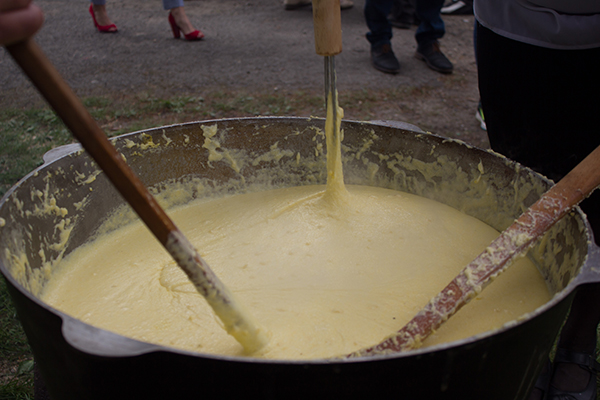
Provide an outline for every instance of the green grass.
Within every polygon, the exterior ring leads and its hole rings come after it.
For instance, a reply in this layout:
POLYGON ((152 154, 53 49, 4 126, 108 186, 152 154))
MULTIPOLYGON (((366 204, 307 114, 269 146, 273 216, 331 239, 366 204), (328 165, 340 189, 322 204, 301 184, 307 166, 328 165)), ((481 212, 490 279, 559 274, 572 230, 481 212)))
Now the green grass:
MULTIPOLYGON (((231 114, 242 106, 246 108, 245 114, 259 113, 274 107, 278 110, 281 105, 260 107, 257 102, 246 97, 232 98, 223 94, 207 106, 202 98, 185 97, 172 99, 138 98, 117 101, 107 98, 88 98, 83 101, 91 114, 110 136, 161 125, 198 119, 204 119, 231 114)), ((42 154, 55 147, 73 142, 71 135, 59 119, 49 108, 42 108, 19 110, 0 110, 0 196, 25 175, 42 164, 42 154)))
POLYGON ((54 113, 47 109, 25 111, 5 110, 0 112, 0 196, 4 194, 8 189, 22 177, 41 164, 41 156, 55 146, 65 144, 71 141, 70 135, 54 113))
POLYGON ((6 290, 6 283, 4 279, 0 277, 0 400, 16 399, 33 399, 33 358, 24 333, 18 321, 15 310, 6 290))

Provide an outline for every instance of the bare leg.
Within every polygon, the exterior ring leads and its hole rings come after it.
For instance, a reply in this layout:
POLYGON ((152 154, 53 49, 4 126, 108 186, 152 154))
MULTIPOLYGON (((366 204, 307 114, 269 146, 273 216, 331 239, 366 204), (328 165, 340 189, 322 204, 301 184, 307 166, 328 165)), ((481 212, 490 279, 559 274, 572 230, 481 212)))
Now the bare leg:
POLYGON ((96 20, 100 26, 105 26, 113 24, 113 23, 110 19, 107 14, 106 7, 105 5, 96 5, 92 4, 92 5, 96 19, 96 20))
POLYGON ((187 35, 196 30, 188 18, 185 12, 184 7, 175 7, 170 10, 170 12, 175 20, 175 21, 183 33, 187 35))

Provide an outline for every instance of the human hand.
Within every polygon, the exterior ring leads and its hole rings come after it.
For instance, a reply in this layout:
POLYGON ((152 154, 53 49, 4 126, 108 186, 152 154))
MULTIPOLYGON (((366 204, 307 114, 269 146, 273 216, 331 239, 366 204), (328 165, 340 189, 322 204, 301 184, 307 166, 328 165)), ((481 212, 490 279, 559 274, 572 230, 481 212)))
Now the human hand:
POLYGON ((31 0, 0 0, 0 45, 6 45, 18 42, 26 39, 32 36, 39 30, 43 23, 44 18, 41 9, 35 5, 31 3, 31 0))

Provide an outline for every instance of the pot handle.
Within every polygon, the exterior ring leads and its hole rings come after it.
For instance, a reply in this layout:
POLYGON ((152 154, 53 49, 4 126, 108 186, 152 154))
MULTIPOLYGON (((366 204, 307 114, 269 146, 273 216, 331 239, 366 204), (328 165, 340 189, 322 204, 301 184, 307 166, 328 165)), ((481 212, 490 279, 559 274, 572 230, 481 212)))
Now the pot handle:
POLYGON ((74 152, 82 150, 81 144, 77 143, 73 143, 54 148, 45 153, 43 157, 44 164, 47 164, 63 157, 74 152))
POLYGON ((62 333, 65 340, 68 344, 82 352, 98 356, 111 357, 119 357, 136 356, 155 351, 162 350, 160 346, 142 342, 129 338, 98 328, 92 326, 66 315, 62 315, 62 333))

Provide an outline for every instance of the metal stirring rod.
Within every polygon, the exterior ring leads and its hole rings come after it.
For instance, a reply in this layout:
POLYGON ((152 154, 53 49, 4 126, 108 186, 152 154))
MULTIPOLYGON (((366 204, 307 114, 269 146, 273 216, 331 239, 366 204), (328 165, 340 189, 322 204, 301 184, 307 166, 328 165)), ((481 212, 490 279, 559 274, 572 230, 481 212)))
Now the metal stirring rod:
MULTIPOLYGON (((338 101, 337 100, 336 78, 335 69, 335 56, 324 56, 325 76, 325 91, 326 107, 330 95, 331 95, 332 115, 333 124, 337 124, 338 101)), ((334 134, 337 135, 337 129, 334 129, 334 134)))

